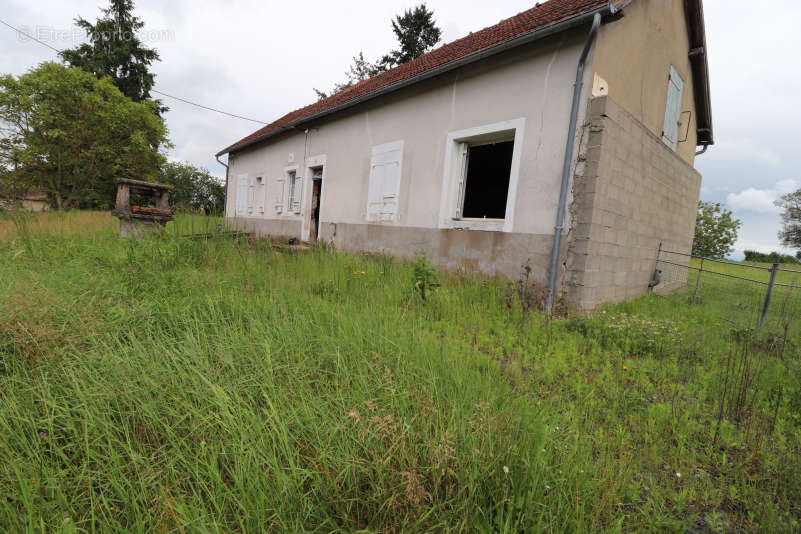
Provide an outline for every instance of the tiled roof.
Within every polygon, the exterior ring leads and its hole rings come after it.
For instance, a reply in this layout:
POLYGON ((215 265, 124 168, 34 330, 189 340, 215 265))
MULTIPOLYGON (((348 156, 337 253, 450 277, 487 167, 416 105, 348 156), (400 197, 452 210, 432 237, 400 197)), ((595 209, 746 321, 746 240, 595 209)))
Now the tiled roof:
POLYGON ((223 150, 219 154, 227 153, 275 132, 282 128, 334 107, 339 106, 357 98, 363 97, 397 83, 521 36, 573 18, 609 5, 609 0, 550 0, 484 29, 442 46, 411 61, 367 79, 315 103, 291 112, 270 124, 256 131, 223 150))

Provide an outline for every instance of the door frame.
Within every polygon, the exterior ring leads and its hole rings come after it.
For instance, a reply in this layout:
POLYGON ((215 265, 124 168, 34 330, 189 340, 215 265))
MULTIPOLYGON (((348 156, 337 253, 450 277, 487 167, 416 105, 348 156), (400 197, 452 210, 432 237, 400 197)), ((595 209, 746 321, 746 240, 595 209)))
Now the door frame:
POLYGON ((322 168, 321 185, 319 199, 318 234, 317 239, 320 240, 319 231, 324 210, 324 206, 323 201, 325 196, 327 165, 327 158, 325 154, 307 157, 304 166, 304 186, 303 217, 301 236, 301 241, 308 241, 310 237, 311 233, 312 199, 313 185, 313 174, 315 168, 322 168))

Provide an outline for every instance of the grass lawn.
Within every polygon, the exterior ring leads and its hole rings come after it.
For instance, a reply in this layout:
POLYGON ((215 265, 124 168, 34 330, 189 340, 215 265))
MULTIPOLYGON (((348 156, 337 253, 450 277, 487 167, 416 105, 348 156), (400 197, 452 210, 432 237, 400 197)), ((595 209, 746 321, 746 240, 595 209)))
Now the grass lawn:
POLYGON ((175 236, 215 227, 217 220, 181 217, 163 234, 137 243, 117 238, 115 220, 102 213, 40 215, 26 222, 0 222, 0 532, 361 532, 799 532, 801 517, 801 349, 792 339, 780 359, 767 330, 734 329, 703 305, 688 307, 654 296, 552 321, 538 313, 524 313, 513 282, 441 271, 441 287, 425 301, 414 294, 412 264, 377 254, 355 255, 318 249, 299 253, 259 241, 223 239, 193 240, 175 236))

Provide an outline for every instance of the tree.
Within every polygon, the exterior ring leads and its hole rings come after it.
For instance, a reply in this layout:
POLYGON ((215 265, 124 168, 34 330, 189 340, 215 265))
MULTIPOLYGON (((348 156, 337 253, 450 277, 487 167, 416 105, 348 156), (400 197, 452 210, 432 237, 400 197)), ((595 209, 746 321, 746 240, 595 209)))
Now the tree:
MULTIPOLYGON (((65 50, 60 53, 62 59, 73 66, 81 68, 99 77, 109 76, 122 93, 136 102, 152 99, 150 93, 154 83, 154 75, 150 71, 151 64, 159 59, 158 52, 145 47, 137 36, 137 32, 144 26, 144 21, 133 15, 134 5, 133 0, 110 0, 109 7, 102 10, 104 15, 93 24, 82 18, 75 19, 76 24, 87 32, 89 41, 73 49, 65 50)), ((160 112, 167 111, 159 103, 160 112)))
POLYGON ((60 210, 78 207, 107 208, 112 204, 116 191, 115 178, 124 177, 148 180, 157 178, 164 157, 158 150, 158 146, 168 146, 166 126, 156 112, 156 104, 150 101, 137 103, 123 95, 108 76, 100 79, 82 70, 51 62, 45 63, 16 78, 9 75, 0 76, 0 164, 5 189, 40 190, 47 194, 52 205, 60 210))
POLYGON ((174 207, 187 209, 208 214, 221 214, 224 208, 225 193, 224 186, 212 175, 205 169, 197 167, 189 163, 169 162, 162 166, 159 182, 173 186, 170 196, 170 202, 174 207))
POLYGON ((347 88, 376 74, 382 70, 375 64, 370 62, 364 58, 363 52, 359 52, 357 56, 352 57, 353 62, 350 68, 345 74, 347 81, 343 83, 337 83, 329 94, 314 88, 314 90, 317 95, 319 100, 326 98, 332 94, 335 94, 347 88))
POLYGON ((392 22, 392 27, 399 44, 399 49, 390 52, 381 58, 378 64, 383 70, 408 62, 422 55, 431 49, 440 40, 441 31, 436 25, 434 19, 434 13, 426 7, 424 2, 412 9, 406 10, 403 15, 397 15, 392 22))
POLYGON ((440 39, 441 31, 436 25, 433 12, 423 3, 414 8, 407 10, 401 15, 396 15, 391 22, 393 31, 398 41, 399 48, 390 52, 374 63, 365 59, 362 52, 353 57, 353 62, 349 70, 345 75, 348 81, 336 84, 330 93, 326 93, 315 88, 315 92, 320 100, 337 93, 357 83, 384 71, 417 58, 432 49, 440 39))
POLYGON ((737 232, 741 225, 741 221, 733 218, 732 212, 722 207, 720 203, 715 203, 700 201, 698 205, 694 240, 692 250, 692 255, 711 258, 722 258, 727 254, 733 251, 733 245, 737 238, 737 232))
POLYGON ((775 204, 784 209, 781 215, 782 221, 782 229, 778 235, 780 242, 784 245, 792 248, 799 249, 798 258, 801 259, 801 189, 785 195, 775 204))

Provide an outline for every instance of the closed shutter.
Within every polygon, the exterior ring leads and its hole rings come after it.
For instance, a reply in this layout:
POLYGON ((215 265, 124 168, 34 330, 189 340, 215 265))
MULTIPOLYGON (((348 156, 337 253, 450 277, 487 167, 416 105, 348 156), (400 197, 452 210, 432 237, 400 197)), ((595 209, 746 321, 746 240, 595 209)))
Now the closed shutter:
POLYGON ((390 221, 395 220, 398 210, 403 148, 403 142, 400 141, 374 147, 371 162, 370 179, 368 192, 367 221, 390 221))
POLYGON ((248 181, 247 207, 247 213, 253 213, 255 204, 255 190, 256 192, 255 183, 255 178, 253 178, 248 181))
POLYGON ((674 67, 671 65, 669 76, 665 114, 662 136, 663 142, 673 150, 677 148, 683 89, 683 80, 674 67))
POLYGON ((237 177, 236 207, 236 214, 245 214, 247 204, 248 182, 247 174, 242 174, 237 177))
POLYGON ((301 209, 302 180, 302 176, 295 175, 294 180, 292 184, 292 189, 291 196, 292 194, 291 210, 295 213, 300 213, 301 209))
POLYGON ((266 182, 263 176, 259 176, 256 180, 256 201, 257 213, 262 214, 266 213, 265 212, 266 190, 265 186, 266 182))
POLYGON ((275 195, 275 211, 279 213, 283 212, 284 193, 284 189, 285 177, 280 177, 276 180, 275 195))

